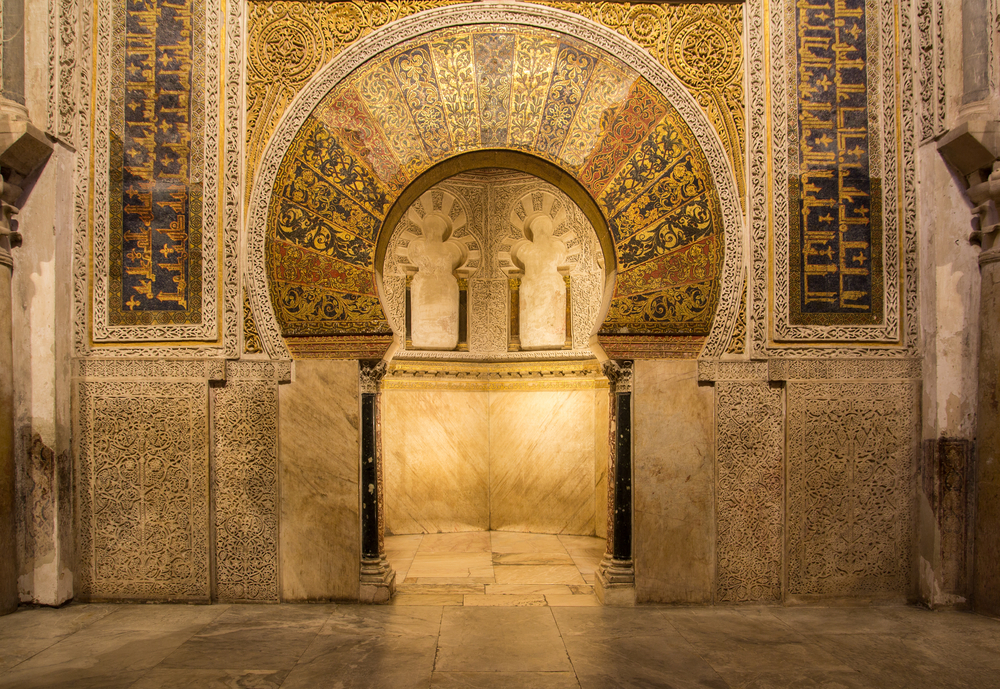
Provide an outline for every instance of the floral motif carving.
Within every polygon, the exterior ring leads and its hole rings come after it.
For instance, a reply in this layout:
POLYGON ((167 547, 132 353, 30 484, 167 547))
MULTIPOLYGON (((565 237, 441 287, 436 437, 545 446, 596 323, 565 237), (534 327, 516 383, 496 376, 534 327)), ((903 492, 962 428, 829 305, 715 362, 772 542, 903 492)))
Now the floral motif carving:
POLYGON ((226 385, 214 391, 214 436, 215 460, 213 480, 215 507, 216 597, 221 600, 278 600, 278 579, 277 406, 279 371, 271 362, 232 362, 229 367, 226 385))
POLYGON ((788 446, 787 469, 788 492, 787 589, 789 595, 838 595, 905 594, 909 588, 914 517, 917 383, 852 382, 848 383, 790 383, 787 387, 788 413, 788 446))
POLYGON ((263 352, 263 348, 253 315, 248 297, 245 294, 243 302, 243 324, 244 352, 248 354, 257 354, 263 352))
POLYGON ((782 391, 764 382, 719 382, 716 387, 717 431, 717 577, 716 600, 720 602, 774 602, 781 600, 781 584, 783 537, 783 455, 784 441, 782 391))
POLYGON ((647 50, 659 63, 673 72, 696 99, 722 140, 738 181, 740 197, 744 197, 745 104, 743 85, 743 11, 739 5, 678 4, 597 2, 546 2, 540 3, 570 11, 593 20, 627 37, 647 50))
POLYGON ((80 381, 76 422, 80 555, 80 592, 85 598, 182 599, 206 600, 209 596, 208 435, 208 388, 205 381, 108 381, 80 381))

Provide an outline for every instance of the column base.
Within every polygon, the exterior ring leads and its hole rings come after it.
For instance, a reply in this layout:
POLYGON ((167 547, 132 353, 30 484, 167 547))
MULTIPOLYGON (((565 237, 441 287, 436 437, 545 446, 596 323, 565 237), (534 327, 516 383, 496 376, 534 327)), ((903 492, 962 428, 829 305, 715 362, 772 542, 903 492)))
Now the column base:
POLYGON ((395 580, 396 574, 384 556, 380 558, 362 559, 361 566, 359 598, 360 603, 377 604, 383 604, 389 602, 395 591, 395 580))
POLYGON ((621 607, 630 607, 635 605, 635 587, 634 566, 632 560, 618 560, 606 557, 601 563, 596 573, 594 589, 597 596, 603 605, 621 607))

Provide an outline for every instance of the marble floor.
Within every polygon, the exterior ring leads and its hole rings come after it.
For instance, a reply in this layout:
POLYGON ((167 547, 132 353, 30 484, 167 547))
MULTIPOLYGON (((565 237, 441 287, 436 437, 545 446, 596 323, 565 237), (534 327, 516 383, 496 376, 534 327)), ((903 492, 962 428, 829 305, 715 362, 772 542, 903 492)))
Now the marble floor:
POLYGON ((389 536, 385 538, 386 555, 396 572, 397 593, 393 603, 400 605, 527 606, 599 606, 593 590, 595 571, 605 552, 605 540, 593 537, 487 531, 473 532, 389 536))
POLYGON ((401 689, 513 688, 603 689, 616 687, 694 689, 798 687, 921 689, 1000 686, 1000 621, 963 612, 933 612, 911 607, 857 608, 474 607, 455 605, 149 605, 72 604, 59 609, 23 609, 0 619, 0 687, 35 688, 209 689, 226 687, 308 689, 367 687, 401 689))

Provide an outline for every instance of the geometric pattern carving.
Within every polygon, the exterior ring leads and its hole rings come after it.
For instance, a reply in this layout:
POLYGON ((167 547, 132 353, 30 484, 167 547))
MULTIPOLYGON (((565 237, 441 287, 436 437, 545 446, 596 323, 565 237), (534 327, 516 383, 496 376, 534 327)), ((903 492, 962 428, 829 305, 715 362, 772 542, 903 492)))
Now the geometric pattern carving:
POLYGON ((905 382, 839 382, 835 383, 790 383, 787 387, 788 413, 788 569, 787 590, 790 595, 845 595, 906 594, 909 588, 914 515, 917 384, 905 382))
POLYGON ((78 522, 81 568, 80 593, 88 599, 209 599, 208 388, 206 380, 112 380, 79 382, 76 433, 78 472, 78 522))
POLYGON ((214 461, 213 490, 215 505, 216 598, 220 600, 274 601, 278 600, 278 557, 277 422, 278 378, 274 363, 262 362, 228 362, 226 386, 214 390, 214 461))
POLYGON ((716 601, 721 602, 775 602, 781 600, 781 583, 783 540, 783 460, 784 440, 782 390, 765 382, 718 382, 716 386, 717 436, 717 579, 716 601))

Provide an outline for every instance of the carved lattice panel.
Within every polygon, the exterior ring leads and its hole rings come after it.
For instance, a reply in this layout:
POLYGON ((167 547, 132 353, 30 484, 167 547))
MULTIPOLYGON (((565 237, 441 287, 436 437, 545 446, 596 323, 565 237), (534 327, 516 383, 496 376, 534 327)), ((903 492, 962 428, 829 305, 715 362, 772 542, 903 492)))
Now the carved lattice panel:
POLYGON ((278 600, 278 576, 277 407, 278 389, 273 365, 269 362, 229 362, 226 386, 216 390, 214 412, 215 467, 213 484, 215 507, 216 597, 221 600, 278 600))
POLYGON ((764 382, 719 382, 716 386, 717 430, 717 582, 716 599, 720 602, 773 602, 781 599, 781 577, 783 534, 783 460, 784 438, 782 397, 781 390, 764 382))
MULTIPOLYGON (((78 382, 77 436, 81 595, 93 599, 207 599, 209 595, 208 541, 208 391, 206 381, 107 380, 78 382)), ((133 374, 139 374, 144 362, 135 362, 133 374)))
POLYGON ((849 382, 788 384, 788 593, 792 595, 847 595, 900 594, 908 592, 912 545, 916 422, 916 382, 849 382))

